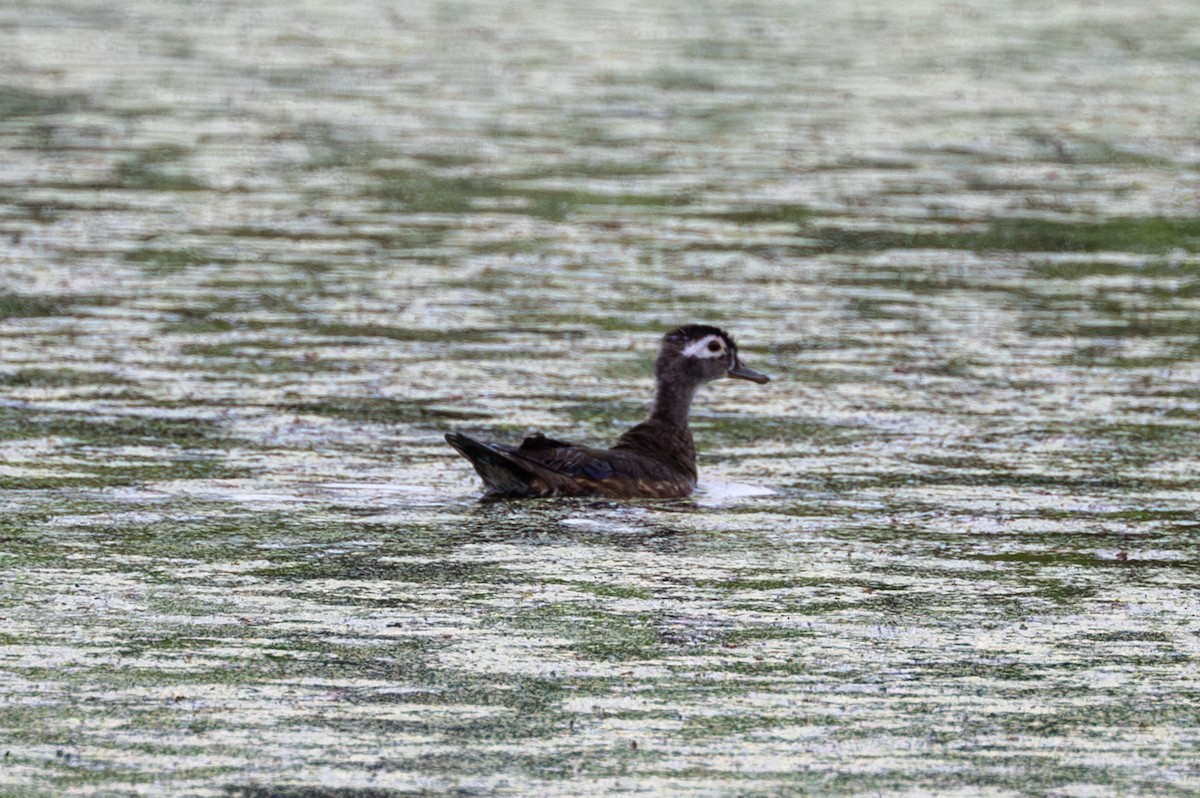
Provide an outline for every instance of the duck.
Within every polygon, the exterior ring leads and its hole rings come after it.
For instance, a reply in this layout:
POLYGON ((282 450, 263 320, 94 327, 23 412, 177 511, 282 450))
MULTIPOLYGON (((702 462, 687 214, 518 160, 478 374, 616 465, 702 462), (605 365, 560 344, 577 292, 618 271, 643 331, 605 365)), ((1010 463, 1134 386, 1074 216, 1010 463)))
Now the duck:
POLYGON ((689 323, 667 332, 662 338, 654 368, 656 390, 649 418, 625 432, 611 448, 597 448, 554 439, 537 432, 516 445, 481 441, 458 432, 446 433, 445 441, 472 464, 484 483, 488 498, 524 498, 596 496, 617 499, 688 497, 697 487, 696 451, 688 420, 694 396, 700 386, 721 378, 735 378, 763 385, 771 378, 742 364, 734 338, 716 326, 689 323))

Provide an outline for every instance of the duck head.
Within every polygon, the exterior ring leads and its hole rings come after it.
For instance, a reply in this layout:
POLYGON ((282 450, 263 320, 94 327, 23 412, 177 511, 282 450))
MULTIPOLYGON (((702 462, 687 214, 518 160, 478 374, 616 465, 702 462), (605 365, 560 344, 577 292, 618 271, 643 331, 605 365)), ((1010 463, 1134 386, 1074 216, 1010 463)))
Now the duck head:
POLYGON ((669 332, 664 336, 655 365, 655 375, 659 381, 670 381, 697 385, 725 377, 744 379, 761 384, 768 382, 770 378, 766 375, 749 368, 741 363, 736 344, 731 336, 718 328, 706 325, 693 324, 683 326, 669 332))

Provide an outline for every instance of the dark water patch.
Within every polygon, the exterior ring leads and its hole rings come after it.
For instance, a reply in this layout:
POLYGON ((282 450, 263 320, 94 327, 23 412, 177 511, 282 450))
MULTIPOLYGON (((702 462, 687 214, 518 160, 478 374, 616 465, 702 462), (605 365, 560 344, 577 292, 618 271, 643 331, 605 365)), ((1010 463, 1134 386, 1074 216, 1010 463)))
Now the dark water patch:
MULTIPOLYGON (((221 235, 236 239, 273 241, 280 240, 299 242, 345 242, 349 244, 364 244, 396 252, 436 247, 443 244, 454 228, 450 225, 431 223, 414 224, 410 221, 403 225, 384 230, 345 226, 319 230, 286 227, 276 228, 259 226, 239 225, 219 231, 221 235)), ((286 258, 273 254, 272 261, 315 274, 325 273, 344 267, 339 263, 332 261, 286 258)), ((212 231, 198 231, 208 235, 212 231)))
MULTIPOLYGON (((172 503, 162 520, 142 521, 130 517, 130 505, 78 502, 79 491, 72 489, 53 494, 61 509, 53 515, 26 514, 28 522, 12 528, 11 543, 19 544, 22 561, 38 561, 41 552, 58 550, 104 552, 105 570, 146 573, 154 583, 185 584, 174 572, 183 563, 205 562, 219 564, 238 559, 266 559, 279 565, 312 556, 313 547, 336 548, 342 541, 328 530, 297 523, 288 515, 274 511, 234 512, 224 505, 172 503), (65 526, 54 522, 66 519, 71 523, 65 526)), ((163 593, 159 599, 161 610, 169 612, 184 610, 190 613, 202 611, 181 594, 163 593)), ((154 513, 162 508, 162 499, 136 508, 140 512, 154 513)), ((230 478, 246 477, 235 473, 230 478)))
MULTIPOLYGON (((849 385, 854 384, 878 384, 880 380, 879 374, 873 369, 861 368, 847 368, 845 364, 835 363, 827 367, 798 365, 797 361, 802 358, 778 357, 783 352, 782 347, 773 347, 770 351, 774 361, 780 364, 779 369, 786 369, 786 379, 798 385, 809 387, 849 385)), ((867 342, 850 339, 845 342, 845 351, 870 350, 873 346, 867 342)), ((759 369, 771 373, 771 367, 765 364, 759 369)), ((752 365, 759 366, 756 360, 752 365)))
POLYGON ((224 793, 232 798, 440 798, 465 794, 455 790, 427 789, 390 789, 355 787, 344 787, 277 784, 269 785, 250 784, 246 785, 233 785, 224 787, 224 793))
POLYGON ((50 436, 66 438, 74 442, 95 445, 125 445, 145 443, 177 446, 184 448, 203 448, 207 445, 226 445, 230 439, 223 433, 221 424, 211 420, 170 418, 147 416, 114 416, 81 412, 43 409, 35 406, 0 407, 0 439, 19 439, 50 436))
MULTIPOLYGON (((1129 423, 1081 425, 1080 433, 1100 445, 1100 452, 1081 451, 1075 454, 1075 459, 1085 464, 1097 464, 1125 473, 1154 463, 1175 459, 1191 459, 1200 443, 1200 432, 1189 424, 1177 422, 1151 423, 1127 422, 1129 423)), ((1130 474, 1130 478, 1137 479, 1137 474, 1130 474)))
POLYGON ((1171 642, 1171 635, 1165 632, 1128 630, 1130 631, 1120 631, 1083 634, 1082 639, 1099 642, 1133 642, 1166 643, 1171 642))
MULTIPOLYGON (((1029 263, 1028 269, 1031 274, 1048 279, 1079 280, 1096 277, 1140 277, 1144 278, 1185 277, 1193 278, 1200 275, 1200 263, 1179 259, 1148 258, 1134 262, 1099 260, 1061 260, 1029 263)), ((1185 288, 1183 295, 1190 296, 1197 290, 1190 282, 1185 288)))
MULTIPOLYGON (((1124 509, 1090 514, 1094 517, 1105 519, 1124 521, 1139 525, 1151 525, 1157 522, 1194 522, 1197 518, 1197 511, 1192 509, 1173 509, 1162 507, 1133 507, 1124 509)), ((1042 510, 1037 514, 1042 517, 1055 518, 1073 517, 1074 513, 1052 510, 1042 510)))
POLYGON ((922 304, 914 298, 880 297, 855 297, 847 300, 846 307, 862 319, 903 321, 915 332, 927 332, 929 328, 929 321, 922 304))
POLYGON ((80 298, 76 297, 69 298, 40 295, 0 292, 0 320, 8 318, 29 318, 63 316, 69 314, 76 304, 80 303, 80 298))
POLYGON ((1107 556, 1103 554, 1060 549, 1056 550, 1040 549, 1035 550, 996 552, 977 552, 971 558, 985 562, 1044 567, 1048 566, 1077 569, 1081 572, 1091 569, 1130 570, 1135 568, 1152 567, 1174 568, 1187 567, 1187 564, 1176 560, 1119 560, 1115 555, 1107 556))
MULTIPOLYGON (((752 241, 723 238, 686 239, 676 242, 656 242, 655 247, 659 251, 685 254, 690 253, 733 253, 768 260, 806 259, 820 251, 821 243, 818 239, 797 236, 785 242, 775 241, 768 243, 759 243, 752 241)), ((750 284, 775 283, 776 278, 748 277, 745 282, 750 284)))
POLYGON ((458 409, 446 406, 450 400, 442 399, 420 400, 403 400, 384 397, 364 397, 360 398, 346 398, 280 405, 279 409, 292 413, 317 415, 344 419, 357 422, 384 424, 440 423, 445 421, 487 418, 486 414, 479 411, 458 409))
POLYGON ((8 556, 10 565, 19 564, 23 567, 29 567, 61 562, 68 551, 73 550, 73 546, 63 539, 53 546, 48 546, 45 537, 45 523, 54 517, 52 512, 33 510, 10 510, 0 515, 0 544, 8 556))
POLYGON ((601 661, 638 661, 654 659, 662 653, 663 641, 656 629, 654 616, 648 613, 607 611, 598 603, 582 602, 549 603, 534 607, 524 607, 516 609, 506 622, 514 628, 542 634, 550 632, 570 640, 568 647, 579 656, 601 661))
POLYGON ((828 714, 817 712, 807 713, 801 710, 784 716, 754 715, 736 713, 689 716, 680 735, 691 740, 708 738, 750 735, 761 735, 769 739, 776 733, 799 727, 818 727, 823 730, 830 730, 842 722, 828 714))
MULTIPOLYGON (((34 200, 26 197, 6 194, 0 196, 0 220, 19 220, 23 223, 50 224, 59 220, 64 209, 59 207, 59 203, 55 201, 34 200)), ((26 224, 1 227, 0 232, 7 236, 9 241, 15 245, 21 243, 28 232, 26 224)))
POLYGON ((742 627, 726 631, 722 630, 716 632, 710 640, 702 638, 699 644, 708 647, 719 645, 721 649, 734 650, 766 641, 775 642, 785 641, 799 643, 813 640, 818 637, 818 633, 810 629, 793 627, 756 625, 742 627))
POLYGON ((11 474, 0 475, 0 489, 24 491, 67 491, 85 488, 109 488, 151 484, 183 479, 234 479, 249 476, 250 470, 225 463, 217 454, 207 457, 115 465, 76 465, 74 473, 50 476, 11 474))
MULTIPOLYGON (((269 654, 258 668, 250 671, 257 680, 300 679, 307 677, 330 680, 383 681, 405 690, 379 693, 377 687, 347 686, 340 690, 339 700, 350 705, 461 703, 447 686, 457 683, 446 670, 436 667, 437 651, 449 643, 447 639, 382 636, 343 642, 325 632, 296 632, 272 633, 266 625, 250 617, 245 627, 248 637, 268 635, 271 641, 265 645, 269 654)), ((333 613, 346 605, 322 602, 333 613)), ((484 684, 472 683, 480 691, 487 689, 484 684)), ((388 631, 394 630, 400 624, 393 624, 388 631)))
POLYGON ((969 380, 975 377, 976 368, 984 364, 969 357, 963 357, 959 356, 933 362, 916 362, 909 364, 893 366, 892 374, 918 374, 936 377, 942 377, 960 380, 969 380))
POLYGON ((1152 217, 1124 217, 1095 222, 1066 222, 1041 219, 999 219, 949 232, 910 232, 871 230, 849 230, 824 227, 808 231, 809 235, 820 238, 823 249, 830 252, 858 252, 900 249, 958 249, 977 252, 1003 251, 1024 252, 1130 252, 1142 254, 1159 254, 1177 250, 1192 252, 1200 251, 1200 219, 1152 217))
MULTIPOLYGON (((1080 165, 1104 165, 1141 166, 1157 168, 1173 168, 1176 164, 1171 159, 1130 146, 1116 143, 1093 136, 1074 135, 1066 136, 1056 132, 1041 130, 1031 130, 1022 134, 1034 147, 1038 156, 1053 163, 1080 165)), ((1032 184, 1029 188, 1035 189, 1044 184, 1032 184)))
POLYGON ((627 599, 647 599, 652 598, 653 592, 650 588, 635 586, 599 584, 575 583, 569 583, 582 592, 601 597, 627 599))
POLYGON ((411 170, 380 170, 374 173, 377 184, 371 191, 371 195, 411 213, 439 213, 460 214, 472 211, 477 198, 502 196, 504 192, 501 184, 491 178, 468 176, 443 176, 436 173, 411 170))
POLYGON ((51 370, 38 368, 23 368, 16 371, 7 373, 0 372, 0 386, 15 388, 66 388, 99 385, 114 385, 121 386, 133 384, 131 380, 117 374, 101 371, 83 371, 68 369, 51 370))
MULTIPOLYGON (((699 588, 710 589, 726 595, 742 591, 801 591, 816 588, 842 587, 870 591, 896 589, 892 586, 866 577, 858 578, 839 578, 826 575, 818 576, 809 576, 801 574, 783 574, 774 570, 762 573, 753 573, 718 579, 677 577, 673 581, 699 588)), ((782 631, 785 627, 773 631, 782 631)))
POLYGON ((648 616, 623 614, 597 618, 570 626, 576 638, 569 647, 579 656, 602 662, 609 661, 627 662, 653 660, 662 655, 664 641, 652 626, 652 619, 648 616))
MULTIPOLYGON (((555 239, 534 235, 475 243, 471 243, 467 248, 470 252, 476 254, 512 256, 541 254, 553 250, 559 242, 555 239)), ((469 284, 470 281, 460 281, 459 285, 469 284)))
POLYGON ((413 562, 377 561, 378 554, 358 552, 348 554, 317 549, 301 554, 294 552, 283 555, 278 563, 255 571, 256 576, 289 582, 330 579, 351 580, 396 585, 393 596, 361 596, 349 591, 339 596, 326 596, 325 600, 335 603, 350 603, 365 606, 406 606, 414 603, 414 599, 403 585, 418 584, 424 585, 457 584, 468 586, 512 583, 516 577, 494 563, 468 563, 449 560, 429 562, 413 562))
MULTIPOLYGON (((1114 732, 1175 723, 1186 726, 1194 722, 1195 710, 1188 702, 1200 696, 1197 691, 1185 689, 1176 694, 1163 694, 1158 691, 1138 692, 1125 695, 1104 690, 1110 700, 1092 705, 1057 702, 1050 705, 1051 712, 1035 714, 1000 714, 996 719, 1006 733, 1030 735, 1037 737, 1067 736, 1077 734, 1093 738, 1110 738, 1114 732)), ((1154 667, 1154 662, 1146 662, 1147 666, 1154 667)), ((1072 669, 1077 666, 1072 664, 1065 667, 1072 669)))
POLYGON ((122 161, 115 170, 114 179, 116 186, 127 189, 158 192, 185 192, 209 190, 209 186, 183 171, 178 164, 190 154, 187 150, 176 145, 164 144, 146 149, 122 161))
MULTIPOLYGON (((189 357, 203 358, 215 370, 245 374, 273 374, 277 375, 333 373, 340 374, 356 373, 364 369, 363 365, 321 356, 318 349, 309 349, 300 353, 270 354, 272 347, 282 346, 278 338, 266 343, 181 344, 179 354, 189 357)), ((251 324, 245 325, 222 319, 194 321, 180 326, 170 325, 172 331, 199 334, 210 332, 219 333, 237 329, 263 329, 260 325, 251 324)), ((220 400, 206 403, 215 406, 249 406, 246 402, 220 400)), ((192 368, 194 363, 180 368, 192 368)))
POLYGON ((205 448, 229 443, 229 439, 219 422, 202 419, 169 418, 148 416, 115 416, 69 411, 50 410, 34 407, 0 406, 0 441, 54 436, 98 446, 144 444, 170 445, 185 448, 205 448))
MULTIPOLYGON (((243 324, 236 320, 217 315, 207 310, 198 308, 181 310, 171 314, 173 318, 161 326, 163 332, 202 335, 225 333, 244 328, 243 324)), ((182 354, 210 357, 231 357, 243 353, 247 346, 226 344, 186 344, 181 347, 182 354)))
MULTIPOLYGON (((261 286, 242 286, 234 293, 204 298, 203 302, 168 309, 163 313, 175 323, 185 324, 190 321, 197 320, 201 321, 219 314, 232 315, 266 311, 289 316, 302 316, 301 299, 304 292, 313 293, 317 288, 310 281, 302 281, 296 284, 276 287, 272 290, 263 290, 261 286)), ((269 340, 264 336, 260 341, 269 340)))
MULTIPOLYGON (((1197 355, 1196 346, 1175 346, 1165 347, 1167 351, 1157 355, 1132 356, 1122 354, 1119 347, 1115 347, 1110 343, 1080 346, 1058 360, 1064 366, 1141 371, 1168 368, 1175 365, 1194 361, 1197 355)), ((1175 407, 1162 414, 1168 418, 1190 418, 1193 414, 1175 407)))
POLYGON ((0 89, 0 120, 19 117, 44 116, 79 111, 85 108, 87 103, 84 95, 69 93, 49 93, 37 92, 13 86, 3 85, 0 89))
POLYGON ((565 160, 508 175, 508 179, 516 181, 531 181, 551 179, 619 179, 667 174, 669 170, 664 164, 647 161, 589 160, 565 160))
POLYGON ((658 194, 606 193, 568 188, 544 188, 532 186, 520 186, 512 193, 525 200, 524 212, 531 216, 554 222, 562 221, 574 212, 589 208, 638 208, 650 211, 692 204, 692 198, 683 194, 658 194))
POLYGON ((658 209, 685 206, 693 201, 688 195, 610 194, 580 189, 559 189, 528 187, 519 187, 509 193, 523 201, 517 212, 548 221, 562 221, 572 214, 587 208, 639 208, 651 211, 658 209))
POLYGON ((126 462, 119 465, 108 465, 90 466, 85 469, 93 472, 92 483, 98 486, 144 485, 179 480, 223 480, 245 478, 254 473, 251 469, 228 462, 221 451, 183 456, 173 453, 163 458, 147 459, 142 462, 126 462))
POLYGON ((874 267, 868 270, 847 269, 829 277, 828 284, 848 287, 871 288, 904 293, 910 295, 905 297, 892 296, 888 298, 853 296, 848 306, 856 310, 877 307, 916 305, 923 310, 923 303, 931 296, 946 293, 974 294, 990 299, 1004 297, 1019 301, 1037 296, 1029 287, 1011 282, 1003 283, 990 281, 986 273, 968 273, 956 270, 952 272, 930 270, 926 267, 909 270, 903 270, 892 267, 874 267))
MULTIPOLYGON (((247 314, 261 310, 282 310, 291 301, 285 297, 260 307, 244 299, 226 304, 173 310, 163 328, 175 332, 189 332, 194 335, 233 331, 278 332, 297 330, 310 335, 327 337, 343 346, 376 343, 380 340, 420 343, 479 343, 504 341, 504 337, 522 331, 514 329, 501 330, 462 328, 443 328, 428 330, 388 324, 370 323, 329 322, 299 312, 287 320, 269 320, 246 318, 247 314)), ((255 339, 260 343, 245 345, 267 348, 281 348, 290 346, 289 342, 263 337, 255 339)), ((199 347, 196 352, 203 352, 204 344, 186 344, 199 347)), ((219 353, 223 344, 211 344, 219 353)))
POLYGON ((484 126, 484 131, 487 136, 501 141, 511 139, 519 141, 528 140, 540 140, 543 136, 542 132, 524 125, 498 122, 490 122, 484 126))
POLYGON ((412 170, 377 170, 373 173, 377 182, 370 195, 410 213, 459 214, 475 212, 483 209, 479 200, 510 200, 487 208, 491 212, 522 214, 549 221, 562 221, 570 214, 587 207, 606 206, 628 206, 652 208, 686 205, 691 201, 689 197, 633 194, 605 194, 581 189, 545 188, 483 176, 448 175, 412 170))
POLYGON ((616 399, 577 401, 565 406, 561 410, 566 416, 575 421, 588 423, 602 429, 611 429, 613 423, 627 419, 629 427, 644 420, 647 412, 647 403, 616 399))
MULTIPOLYGON (((253 628, 253 624, 240 624, 217 635, 203 635, 192 629, 175 633, 145 636, 132 635, 120 641, 120 648, 115 652, 124 657, 136 658, 144 654, 165 654, 171 652, 190 652, 219 646, 231 641, 238 644, 246 640, 258 641, 261 630, 253 628)), ((277 647, 271 647, 271 651, 279 651, 277 647)))
MULTIPOLYGON (((586 309, 574 314, 543 307, 538 315, 539 321, 545 325, 530 331, 545 335, 552 335, 556 337, 575 338, 598 333, 613 332, 627 333, 644 332, 659 336, 664 332, 665 325, 660 320, 649 320, 642 318, 634 318, 618 313, 604 314, 589 311, 595 308, 586 309)), ((710 320, 719 321, 723 314, 716 312, 709 316, 710 320)), ((648 338, 647 343, 652 348, 654 338, 648 338)))
POLYGON ((800 228, 809 225, 819 214, 811 208, 801 205, 776 204, 747 207, 732 207, 726 210, 706 212, 696 216, 743 225, 766 224, 790 224, 800 228))
POLYGON ((690 39, 682 46, 681 55, 688 59, 708 60, 722 62, 730 62, 751 61, 756 57, 761 57, 765 54, 749 42, 737 40, 731 37, 710 37, 706 37, 690 39))
POLYGON ((504 335, 517 331, 505 330, 442 327, 437 329, 413 328, 377 323, 312 322, 304 327, 313 334, 339 339, 345 342, 352 343, 359 340, 369 342, 373 339, 385 339, 395 341, 427 343, 454 343, 458 344, 479 343, 503 340, 504 335))
MULTIPOLYGON (((448 742, 466 744, 474 743, 497 744, 552 738, 568 731, 574 718, 569 714, 543 707, 531 707, 527 705, 513 711, 490 716, 439 724, 436 732, 448 742)), ((523 683, 520 687, 527 689, 523 683)))
POLYGON ((292 785, 276 783, 271 785, 255 784, 224 786, 223 793, 231 798, 439 798, 461 794, 454 790, 424 789, 391 789, 356 787, 340 787, 313 785, 292 785))
POLYGON ((147 272, 159 275, 172 275, 191 268, 216 264, 230 265, 237 262, 235 260, 218 256, 200 249, 190 248, 173 249, 153 247, 131 249, 123 255, 127 262, 141 265, 147 272))
POLYGON ((363 170, 369 168, 371 164, 379 160, 394 156, 394 150, 382 146, 350 130, 325 122, 306 121, 287 128, 276 134, 280 140, 301 142, 307 150, 307 157, 303 163, 304 168, 313 171, 345 169, 363 170))
POLYGON ((813 664, 802 658, 786 657, 781 659, 757 659, 753 660, 739 659, 726 661, 719 666, 720 672, 735 677, 744 677, 750 679, 794 679, 810 675, 813 671, 813 664))
POLYGON ((1177 490, 1195 486, 1200 479, 1184 476, 1178 478, 1145 476, 1134 473, 1110 473, 1100 469, 1096 474, 1086 475, 1025 472, 996 465, 988 473, 949 471, 931 473, 919 472, 878 472, 838 475, 824 473, 806 474, 806 479, 816 481, 824 490, 837 492, 858 490, 870 486, 889 488, 944 485, 964 485, 980 487, 1003 487, 1041 489, 1064 495, 1074 494, 1091 495, 1097 492, 1118 494, 1133 491, 1177 490))
POLYGON ((717 81, 706 72, 702 73, 688 70, 674 69, 657 69, 640 79, 659 90, 668 91, 699 92, 708 93, 717 91, 719 87, 717 81))
MULTIPOLYGON (((60 220, 69 215, 105 212, 124 212, 133 210, 129 205, 113 201, 108 197, 89 199, 88 196, 75 193, 69 196, 49 196, 36 194, 31 191, 18 195, 0 196, 0 205, 6 204, 19 211, 19 219, 38 224, 49 224, 60 220)), ((24 231, 18 229, 10 234, 16 244, 23 239, 24 231)))
MULTIPOLYGON (((463 345, 458 351, 463 360, 475 363, 498 361, 508 365, 514 372, 547 368, 542 365, 533 365, 539 361, 558 361, 561 357, 561 353, 550 349, 529 351, 522 346, 509 348, 486 344, 482 346, 463 345), (519 357, 519 365, 513 362, 519 357)), ((528 398, 550 401, 556 401, 561 397, 546 395, 533 395, 528 398)))
POLYGON ((937 454, 918 453, 905 456, 908 461, 915 464, 959 470, 988 471, 996 467, 994 462, 979 456, 962 454, 937 454))
POLYGON ((906 172, 913 171, 919 168, 918 163, 910 159, 888 157, 883 155, 874 156, 866 155, 852 155, 842 157, 834 161, 823 163, 816 167, 816 171, 895 171, 906 172))
POLYGON ((1060 335, 1064 333, 1081 338, 1098 338, 1115 339, 1192 338, 1200 335, 1200 317, 1169 313, 1154 315, 1133 308, 1126 310, 1117 301, 1112 301, 1109 314, 1119 316, 1115 319, 1076 320, 1063 319, 1055 323, 1036 324, 1031 326, 1031 333, 1039 335, 1060 335))
POLYGON ((759 416, 755 415, 718 415, 701 412, 693 416, 691 425, 694 432, 697 448, 763 443, 769 441, 783 441, 797 447, 844 444, 871 432, 847 426, 824 423, 810 419, 776 415, 759 416))
MULTIPOLYGON (((303 310, 304 300, 320 290, 307 283, 283 286, 271 291, 250 291, 241 286, 222 286, 222 290, 228 290, 232 293, 222 298, 199 297, 191 304, 164 307, 159 310, 162 328, 171 332, 216 333, 238 330, 277 332, 308 329, 308 319, 303 310), (266 317, 291 316, 286 319, 266 317)), ((271 336, 265 334, 248 340, 247 346, 255 345, 264 350, 283 349, 296 344, 287 336, 271 336)))
POLYGON ((411 157, 433 169, 441 170, 471 166, 480 163, 480 157, 478 153, 471 153, 464 151, 431 151, 413 154, 411 157))
MULTIPOLYGON (((526 774, 537 782, 548 782, 553 786, 578 777, 630 777, 630 763, 642 758, 625 742, 605 745, 598 748, 589 745, 563 746, 547 752, 525 751, 514 752, 493 750, 486 748, 466 748, 456 753, 431 753, 397 759, 383 760, 390 766, 404 772, 428 772, 444 774, 450 778, 460 779, 466 776, 502 773, 526 774)), ((431 794, 439 796, 461 796, 465 791, 449 790, 431 794)))

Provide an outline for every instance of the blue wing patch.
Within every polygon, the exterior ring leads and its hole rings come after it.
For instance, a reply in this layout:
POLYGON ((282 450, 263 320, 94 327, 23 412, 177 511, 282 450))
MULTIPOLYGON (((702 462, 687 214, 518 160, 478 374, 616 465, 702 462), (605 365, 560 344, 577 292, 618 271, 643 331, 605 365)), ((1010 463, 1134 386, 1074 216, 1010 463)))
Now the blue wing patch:
POLYGON ((613 469, 610 463, 600 460, 590 459, 580 464, 581 470, 591 478, 597 480, 601 480, 610 477, 613 473, 613 469))

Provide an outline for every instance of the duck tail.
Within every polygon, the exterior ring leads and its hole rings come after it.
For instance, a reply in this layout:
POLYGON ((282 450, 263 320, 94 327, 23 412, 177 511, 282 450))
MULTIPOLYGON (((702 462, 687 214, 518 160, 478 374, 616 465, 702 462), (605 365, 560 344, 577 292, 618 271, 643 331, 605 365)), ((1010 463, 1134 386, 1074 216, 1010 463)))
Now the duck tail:
POLYGON ((449 445, 470 461, 488 488, 499 494, 513 496, 526 496, 535 495, 530 485, 536 476, 529 463, 524 463, 495 444, 488 444, 458 433, 446 433, 445 439, 449 445))

